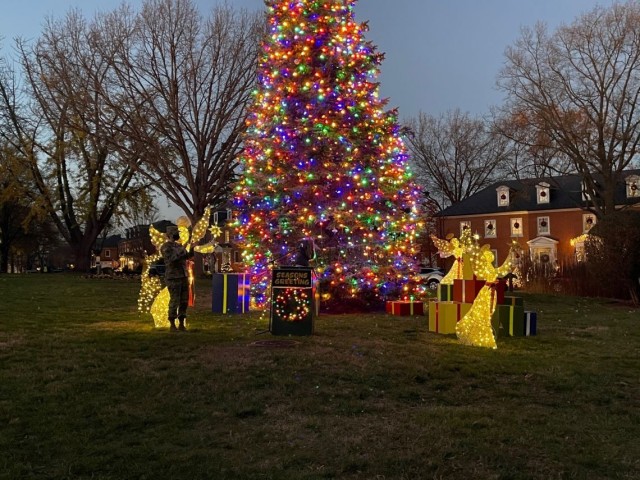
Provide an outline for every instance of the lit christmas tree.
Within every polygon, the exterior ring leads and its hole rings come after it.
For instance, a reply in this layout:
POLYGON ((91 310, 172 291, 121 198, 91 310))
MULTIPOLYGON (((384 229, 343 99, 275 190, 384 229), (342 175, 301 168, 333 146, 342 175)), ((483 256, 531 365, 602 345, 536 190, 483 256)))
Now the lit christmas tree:
POLYGON ((242 180, 236 188, 235 207, 239 212, 237 224, 240 241, 244 246, 244 261, 257 274, 265 272, 270 264, 292 264, 300 239, 312 238, 317 246, 316 270, 327 287, 321 291, 354 296, 364 292, 383 292, 406 284, 414 270, 412 261, 418 250, 418 190, 412 181, 395 111, 384 111, 387 100, 379 99, 376 81, 382 56, 371 43, 364 40, 366 25, 355 23, 353 11, 354 0, 267 0, 270 28, 259 70, 259 82, 245 140, 242 180))

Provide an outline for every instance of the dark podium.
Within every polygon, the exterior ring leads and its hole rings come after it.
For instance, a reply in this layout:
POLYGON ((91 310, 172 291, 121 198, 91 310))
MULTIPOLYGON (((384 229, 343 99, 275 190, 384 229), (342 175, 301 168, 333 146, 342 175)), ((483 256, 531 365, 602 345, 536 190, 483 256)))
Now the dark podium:
POLYGON ((314 331, 315 303, 315 289, 312 272, 313 268, 303 267, 281 267, 273 270, 271 290, 271 299, 270 330, 273 335, 312 335, 314 331))

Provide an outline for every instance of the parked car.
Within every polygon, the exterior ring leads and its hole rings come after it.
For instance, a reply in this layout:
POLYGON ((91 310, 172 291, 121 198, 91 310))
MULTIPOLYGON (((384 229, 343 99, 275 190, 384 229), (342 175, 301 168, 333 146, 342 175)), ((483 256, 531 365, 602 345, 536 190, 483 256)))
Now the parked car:
POLYGON ((426 284, 427 287, 432 290, 436 290, 440 282, 445 275, 445 273, 442 269, 434 267, 421 267, 418 275, 421 279, 422 283, 426 284))

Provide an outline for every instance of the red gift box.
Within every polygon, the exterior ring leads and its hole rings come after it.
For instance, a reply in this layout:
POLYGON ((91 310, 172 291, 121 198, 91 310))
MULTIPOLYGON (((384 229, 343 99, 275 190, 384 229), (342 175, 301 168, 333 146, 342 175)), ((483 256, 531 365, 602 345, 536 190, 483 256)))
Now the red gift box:
POLYGON ((476 280, 454 279, 453 290, 453 301, 464 303, 473 303, 477 295, 485 284, 485 280, 476 280))
POLYGON ((387 311, 393 315, 401 316, 408 315, 424 315, 424 303, 415 301, 393 301, 391 302, 387 302, 387 311))

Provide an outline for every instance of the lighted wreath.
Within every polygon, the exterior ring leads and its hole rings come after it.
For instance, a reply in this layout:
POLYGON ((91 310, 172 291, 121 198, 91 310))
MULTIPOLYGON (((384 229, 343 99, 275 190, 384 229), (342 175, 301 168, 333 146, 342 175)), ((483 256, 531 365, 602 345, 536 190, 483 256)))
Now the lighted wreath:
POLYGON ((310 307, 309 296, 306 291, 299 289, 284 289, 275 297, 275 314, 283 321, 293 322, 302 321, 310 312, 310 307))

